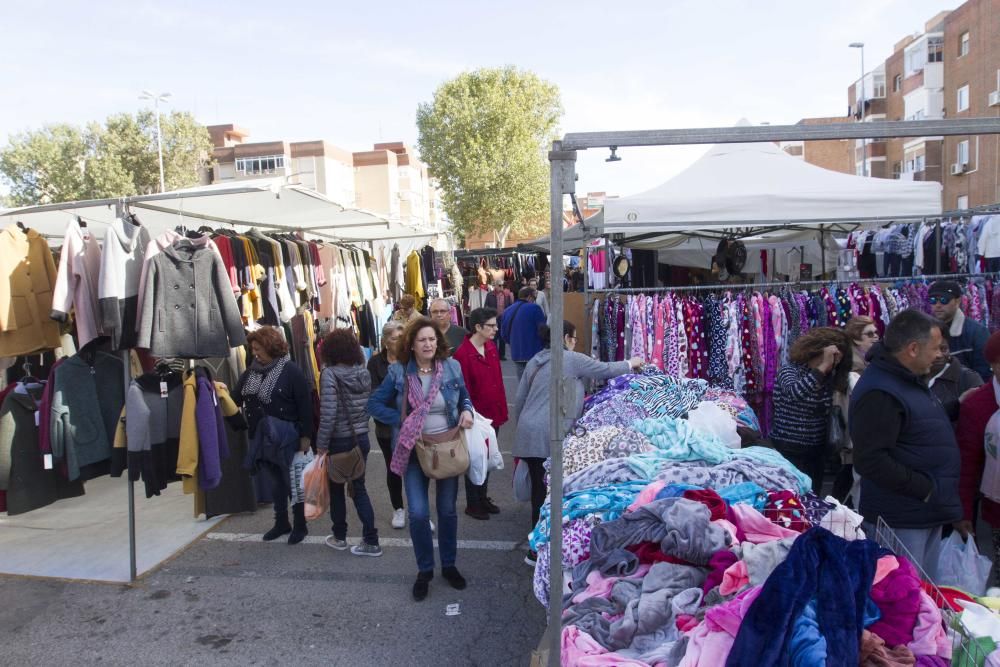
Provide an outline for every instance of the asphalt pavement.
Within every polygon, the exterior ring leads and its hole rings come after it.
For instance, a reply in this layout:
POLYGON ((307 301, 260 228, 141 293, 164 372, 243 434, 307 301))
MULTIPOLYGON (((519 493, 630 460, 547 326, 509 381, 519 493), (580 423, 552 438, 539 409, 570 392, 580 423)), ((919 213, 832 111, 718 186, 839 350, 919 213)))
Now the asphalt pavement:
MULTIPOLYGON (((523 563, 530 518, 530 506, 513 500, 511 487, 513 423, 499 433, 506 469, 491 474, 489 494, 502 510, 485 522, 466 517, 464 487, 459 490, 459 549, 457 566, 469 582, 465 591, 451 589, 437 571, 426 600, 416 603, 409 593, 417 571, 407 529, 393 530, 383 460, 374 440, 366 477, 384 551, 381 558, 365 558, 330 549, 322 543, 330 528, 328 517, 311 522, 309 539, 291 547, 282 540, 265 544, 259 537, 271 526, 271 509, 262 506, 255 514, 231 516, 198 541, 132 585, 97 584, 59 580, 0 576, 0 664, 213 665, 527 665, 544 632, 545 611, 532 595, 532 569, 523 563)), ((360 541, 360 523, 348 502, 349 544, 360 541)), ((517 381, 513 363, 503 364, 510 403, 517 381)))

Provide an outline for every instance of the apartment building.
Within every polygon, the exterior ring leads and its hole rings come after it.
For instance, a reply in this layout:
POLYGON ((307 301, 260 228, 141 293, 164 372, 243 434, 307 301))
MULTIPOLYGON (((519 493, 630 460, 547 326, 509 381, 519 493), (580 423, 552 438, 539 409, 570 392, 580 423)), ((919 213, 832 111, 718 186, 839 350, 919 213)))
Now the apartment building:
POLYGON ((295 142, 280 141, 260 142, 247 142, 248 130, 229 124, 208 127, 213 146, 214 165, 211 182, 220 183, 269 177, 284 177, 288 183, 301 185, 315 190, 344 206, 360 208, 411 224, 428 225, 437 228, 443 221, 439 191, 427 168, 403 142, 378 143, 369 151, 352 152, 322 140, 295 142))
MULTIPOLYGON (((823 140, 806 142, 802 141, 793 141, 779 142, 779 146, 788 154, 820 167, 840 172, 850 173, 854 171, 854 159, 852 155, 854 148, 854 142, 850 140, 823 140)), ((796 125, 818 125, 850 122, 850 117, 824 117, 822 118, 809 118, 800 120, 796 125)))
MULTIPOLYGON (((955 10, 942 12, 927 21, 922 33, 905 37, 896 44, 892 55, 848 87, 849 114, 858 122, 940 119, 944 118, 997 116, 1000 112, 1000 39, 1000 0, 969 0, 955 10)), ((852 168, 848 173, 884 178, 936 181, 943 184, 944 210, 952 210, 1000 203, 999 137, 984 137, 931 137, 852 141, 852 168)))

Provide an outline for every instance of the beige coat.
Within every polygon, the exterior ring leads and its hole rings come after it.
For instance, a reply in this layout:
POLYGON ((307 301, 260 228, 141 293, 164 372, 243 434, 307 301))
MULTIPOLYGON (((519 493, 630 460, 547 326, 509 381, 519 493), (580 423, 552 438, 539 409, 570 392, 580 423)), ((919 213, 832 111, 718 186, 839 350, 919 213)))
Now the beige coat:
POLYGON ((56 279, 56 268, 48 243, 34 230, 22 231, 15 223, 0 231, 0 357, 11 357, 24 355, 46 349, 53 349, 60 346, 59 325, 50 318, 53 292, 56 279))

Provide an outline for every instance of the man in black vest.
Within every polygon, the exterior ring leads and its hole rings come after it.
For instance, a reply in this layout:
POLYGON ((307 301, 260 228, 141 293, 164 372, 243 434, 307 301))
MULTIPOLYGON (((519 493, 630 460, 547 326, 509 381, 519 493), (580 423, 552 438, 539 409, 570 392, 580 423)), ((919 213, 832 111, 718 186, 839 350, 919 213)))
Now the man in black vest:
POLYGON ((874 345, 869 355, 870 363, 852 392, 848 419, 854 450, 854 468, 861 477, 860 510, 872 539, 878 517, 891 527, 920 567, 931 576, 935 576, 943 526, 960 522, 963 515, 958 490, 960 455, 948 415, 922 379, 940 355, 942 335, 939 321, 920 311, 911 309, 899 313, 886 328, 882 342, 874 345))

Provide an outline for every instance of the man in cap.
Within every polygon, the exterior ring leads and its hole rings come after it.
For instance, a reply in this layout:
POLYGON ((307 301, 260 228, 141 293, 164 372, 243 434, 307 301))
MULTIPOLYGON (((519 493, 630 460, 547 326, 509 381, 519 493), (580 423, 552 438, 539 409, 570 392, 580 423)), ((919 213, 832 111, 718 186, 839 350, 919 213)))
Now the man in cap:
POLYGON ((961 309, 962 289, 957 282, 949 280, 940 280, 933 283, 928 292, 928 299, 934 316, 946 325, 948 332, 948 342, 952 357, 959 360, 962 364, 978 373, 984 380, 989 380, 992 375, 990 367, 984 356, 984 348, 989 336, 987 328, 971 319, 967 318, 961 309))

